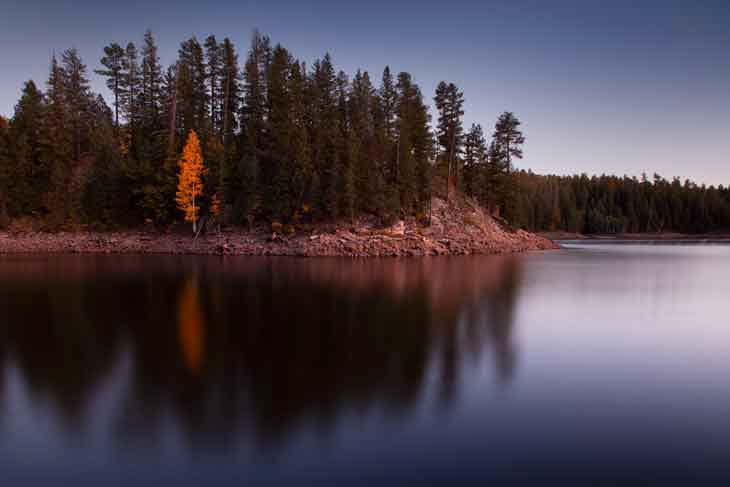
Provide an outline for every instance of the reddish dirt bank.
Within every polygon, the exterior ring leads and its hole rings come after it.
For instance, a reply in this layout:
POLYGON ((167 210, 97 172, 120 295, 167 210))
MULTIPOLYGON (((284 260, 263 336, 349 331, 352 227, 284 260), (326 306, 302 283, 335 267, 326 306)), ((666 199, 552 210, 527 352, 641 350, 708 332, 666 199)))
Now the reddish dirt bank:
POLYGON ((103 233, 84 232, 64 233, 22 233, 0 232, 0 254, 31 253, 124 253, 147 254, 202 254, 296 256, 308 257, 323 256, 363 257, 492 254, 554 249, 560 248, 550 240, 528 232, 506 230, 478 207, 467 202, 447 205, 440 199, 434 198, 431 225, 424 227, 412 222, 398 222, 390 228, 383 229, 362 223, 356 225, 317 227, 290 236, 286 236, 262 230, 248 232, 238 229, 229 229, 219 234, 202 235, 195 241, 190 237, 168 234, 130 231, 103 233))

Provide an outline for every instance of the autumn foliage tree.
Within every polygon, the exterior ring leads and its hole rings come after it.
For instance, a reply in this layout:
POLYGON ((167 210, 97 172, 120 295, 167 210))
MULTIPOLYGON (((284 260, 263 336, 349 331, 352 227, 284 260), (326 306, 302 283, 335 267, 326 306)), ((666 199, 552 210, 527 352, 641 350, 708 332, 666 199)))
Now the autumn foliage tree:
POLYGON ((201 177, 208 171, 204 166, 199 139, 195 131, 191 130, 184 148, 182 156, 179 162, 178 186, 176 196, 177 207, 185 214, 185 221, 192 222, 193 228, 193 233, 197 232, 197 222, 199 214, 199 202, 203 192, 203 185, 201 177))

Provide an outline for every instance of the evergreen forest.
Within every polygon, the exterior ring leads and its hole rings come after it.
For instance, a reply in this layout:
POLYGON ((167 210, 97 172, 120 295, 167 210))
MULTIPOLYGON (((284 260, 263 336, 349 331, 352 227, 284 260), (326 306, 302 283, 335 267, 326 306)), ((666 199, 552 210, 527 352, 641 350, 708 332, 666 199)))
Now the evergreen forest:
POLYGON ((180 44, 176 61, 163 67, 153 33, 147 30, 141 42, 112 43, 102 48, 90 68, 72 47, 52 57, 46 83, 26 82, 11 118, 0 118, 0 227, 15 221, 31 221, 48 230, 83 228, 119 228, 149 225, 164 229, 177 222, 213 218, 228 225, 347 221, 366 216, 388 224, 397 219, 414 218, 426 225, 432 196, 467 195, 514 227, 538 231, 597 233, 681 231, 691 234, 730 229, 730 188, 699 186, 689 181, 605 176, 541 176, 514 167, 522 157, 525 140, 518 117, 507 111, 488 124, 464 126, 464 93, 453 83, 441 81, 432 95, 423 93, 414 75, 385 67, 381 73, 339 71, 328 53, 308 65, 283 46, 256 31, 243 52, 227 38, 186 39, 180 44), (109 91, 108 100, 90 90, 90 76, 102 76, 109 91))

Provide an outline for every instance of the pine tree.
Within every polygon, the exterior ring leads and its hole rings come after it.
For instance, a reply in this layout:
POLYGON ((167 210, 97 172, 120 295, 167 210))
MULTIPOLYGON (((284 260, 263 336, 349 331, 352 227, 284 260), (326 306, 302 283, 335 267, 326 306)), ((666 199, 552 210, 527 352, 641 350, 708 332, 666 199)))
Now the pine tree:
POLYGON ((525 138, 519 128, 520 122, 512 112, 503 112, 496 123, 490 150, 490 165, 495 183, 497 200, 500 206, 505 209, 505 214, 509 219, 516 199, 516 190, 515 181, 512 175, 514 168, 512 164, 512 158, 522 158, 522 148, 525 138))
POLYGON ((270 39, 255 31, 252 37, 251 45, 244 68, 243 101, 240 120, 241 128, 239 165, 237 169, 238 177, 237 185, 239 189, 235 204, 236 213, 252 223, 259 201, 259 187, 261 158, 265 154, 268 147, 266 123, 266 110, 267 106, 266 87, 267 82, 266 78, 271 58, 270 39))
POLYGON ((395 138, 395 125, 397 94, 394 80, 388 65, 383 70, 382 80, 379 92, 382 110, 382 116, 384 124, 385 136, 392 142, 395 138))
POLYGON ((138 120, 133 132, 137 173, 135 185, 142 196, 141 206, 145 220, 151 220, 159 225, 170 222, 174 214, 174 207, 171 202, 174 191, 174 169, 177 155, 168 153, 163 112, 163 89, 164 83, 157 48, 152 34, 149 30, 145 33, 141 60, 142 64, 138 108, 138 120))
POLYGON ((91 105, 93 123, 91 129, 91 145, 90 150, 93 155, 93 164, 86 178, 81 197, 81 206, 86 223, 108 227, 122 222, 129 221, 129 208, 127 202, 128 189, 125 184, 121 154, 118 149, 117 127, 112 112, 101 97, 97 96, 91 105))
POLYGON ((238 116, 242 100, 241 95, 240 78, 238 63, 238 57, 231 41, 226 37, 221 46, 222 53, 221 106, 221 125, 220 129, 224 153, 222 164, 219 173, 219 184, 217 192, 221 201, 221 216, 223 220, 231 220, 233 216, 232 211, 237 192, 240 188, 239 157, 238 146, 235 135, 239 127, 238 116))
POLYGON ((414 83, 412 87, 411 132, 413 158, 415 162, 416 178, 417 210, 424 212, 427 206, 430 210, 431 200, 431 183, 434 146, 433 134, 430 127, 431 119, 428 108, 424 100, 420 88, 414 83))
POLYGON ((129 197, 129 212, 139 220, 161 226, 169 223, 174 219, 175 211, 174 199, 177 181, 176 171, 179 151, 180 118, 176 112, 177 87, 175 66, 170 67, 164 77, 160 75, 161 71, 151 33, 145 34, 145 46, 143 50, 142 67, 143 75, 140 79, 134 120, 123 126, 121 145, 121 169, 125 180, 123 184, 129 197))
POLYGON ((139 66, 138 53, 137 49, 134 43, 131 42, 127 44, 123 61, 123 73, 121 79, 121 94, 123 94, 123 101, 122 103, 127 121, 131 126, 135 126, 137 120, 139 108, 139 96, 141 89, 141 75, 139 66))
POLYGON ((230 219, 232 215, 231 209, 236 198, 236 193, 240 188, 240 175, 238 171, 238 153, 235 135, 239 127, 238 118, 241 102, 240 78, 238 64, 238 57, 230 40, 226 37, 222 44, 222 52, 223 66, 222 79, 221 134, 224 152, 223 164, 220 170, 220 178, 218 191, 222 207, 221 211, 223 219, 230 219))
POLYGON ((403 72, 398 75, 397 90, 398 94, 397 109, 397 141, 398 151, 397 158, 398 184, 401 206, 407 215, 424 209, 430 197, 430 189, 428 179, 432 149, 432 139, 429 127, 429 119, 428 112, 418 85, 414 83, 410 74, 403 72))
POLYGON ((12 195, 10 189, 13 182, 13 178, 11 172, 11 168, 13 164, 14 155, 11 150, 11 136, 8 122, 4 117, 0 116, 0 229, 4 229, 10 224, 10 218, 8 212, 8 206, 12 204, 12 195))
POLYGON ((242 142, 242 147, 240 159, 237 170, 238 175, 233 208, 234 215, 236 219, 246 221, 250 229, 253 223, 258 205, 258 190, 259 186, 258 163, 253 147, 248 146, 249 142, 245 138, 242 142))
POLYGON ((246 136, 250 145, 258 151, 265 149, 265 136, 266 94, 266 78, 271 57, 270 43, 269 38, 255 31, 252 38, 251 46, 244 69, 244 101, 242 117, 246 136))
POLYGON ((334 143, 337 155, 336 159, 334 193, 335 191, 339 214, 354 221, 355 205, 355 186, 354 159, 356 155, 353 148, 355 136, 350 123, 350 85, 348 77, 343 71, 339 71, 336 80, 337 116, 337 129, 334 143))
POLYGON ((490 211, 494 213, 498 213, 502 210, 507 210, 510 205, 514 202, 514 181, 510 169, 510 165, 505 153, 494 140, 489 147, 488 155, 487 184, 487 195, 486 197, 490 211))
POLYGON ((397 183, 397 152, 395 128, 395 122, 397 97, 394 80, 389 67, 387 65, 383 72, 381 84, 379 91, 379 112, 378 120, 380 127, 379 134, 382 163, 381 171, 383 183, 386 212, 392 215, 399 210, 400 204, 397 183))
POLYGON ((306 193, 311 181, 313 171, 311 157, 311 151, 308 126, 308 117, 310 112, 307 97, 307 90, 306 67, 294 59, 289 68, 290 73, 288 90, 290 98, 290 108, 288 121, 290 125, 290 139, 288 159, 290 163, 289 174, 289 182, 291 205, 294 212, 293 217, 298 218, 305 202, 306 193))
MULTIPOLYGON (((204 143, 203 149, 206 166, 207 171, 203 179, 204 185, 204 194, 212 196, 220 191, 221 185, 221 171, 224 167, 225 155, 225 150, 220 137, 216 134, 209 134, 204 143)), ((200 200, 200 206, 205 207, 204 203, 212 204, 212 199, 206 199, 206 201, 200 200)))
POLYGON ((488 199, 490 180, 487 167, 488 151, 486 140, 481 125, 473 123, 464 140, 464 167, 463 171, 464 183, 464 190, 468 195, 473 197, 482 204, 486 203, 488 199))
POLYGON ((179 52, 177 85, 178 101, 178 109, 182 117, 182 129, 186 133, 193 129, 200 134, 206 134, 210 126, 210 111, 209 107, 210 99, 206 83, 207 76, 203 48, 194 36, 182 43, 179 52))
POLYGON ((199 216, 199 212, 200 198, 203 194, 203 183, 201 178, 207 171, 204 165, 200 146, 200 142, 195 131, 191 129, 182 156, 179 162, 179 166, 178 187, 176 195, 176 200, 178 207, 185 215, 185 221, 192 222, 193 233, 197 233, 197 223, 199 216))
POLYGON ((21 97, 16 106, 12 122, 12 134, 8 131, 8 150, 13 152, 11 177, 14 184, 7 189, 14 193, 11 198, 19 213, 33 214, 38 212, 42 203, 42 196, 50 190, 50 168, 41 162, 40 152, 42 139, 41 129, 45 119, 45 109, 43 93, 38 89, 33 81, 27 81, 24 86, 21 97))
POLYGON ((458 175, 459 171, 459 160, 462 143, 463 126, 461 118, 464 114, 463 105, 464 101, 462 92, 452 83, 448 84, 442 81, 437 87, 434 101, 439 114, 437 129, 438 142, 441 149, 440 154, 441 161, 447 168, 447 199, 452 185, 459 185, 458 175))
POLYGON ((152 32, 147 30, 144 36, 144 44, 142 50, 142 90, 143 96, 142 111, 143 125, 157 136, 156 131, 161 128, 162 91, 163 77, 157 47, 152 32))
POLYGON ((397 148, 395 172, 395 183, 398 190, 400 205, 403 212, 409 215, 415 205, 417 196, 416 189, 415 164, 413 157, 413 115, 415 91, 411 77, 408 73, 403 72, 398 74, 397 91, 398 96, 396 107, 397 116, 396 127, 396 144, 397 148))
POLYGON ((290 118, 291 102, 289 88, 289 72, 291 61, 289 53, 280 45, 276 45, 273 50, 271 62, 268 67, 266 91, 267 95, 267 103, 266 107, 267 121, 268 143, 266 147, 262 147, 262 161, 260 174, 261 178, 262 208, 264 215, 273 220, 279 220, 288 216, 291 212, 289 205, 291 201, 288 182, 290 149, 292 128, 290 118))
MULTIPOLYGON (((374 185, 373 202, 376 214, 383 219, 390 219, 396 211, 399 204, 396 192, 390 183, 390 170, 391 166, 389 154, 392 141, 388 136, 388 124, 386 111, 381 93, 384 89, 384 83, 381 82, 381 86, 373 95, 370 103, 373 123, 373 142, 370 148, 370 155, 374 172, 372 177, 374 185)), ((390 74, 388 69, 387 74, 390 79, 390 74)))
POLYGON ((356 207, 359 212, 377 213, 379 209, 378 198, 382 188, 378 187, 377 173, 378 169, 376 162, 377 152, 373 149, 376 144, 374 103, 376 94, 367 72, 362 72, 358 70, 353 78, 349 109, 351 122, 350 153, 353 161, 354 173, 354 182, 356 197, 356 207))
POLYGON ((69 128, 70 110, 67 105, 63 74, 54 55, 51 62, 50 74, 47 85, 45 113, 40 127, 38 156, 41 167, 47 171, 48 177, 48 185, 41 204, 41 211, 46 214, 51 213, 52 218, 51 225, 58 226, 64 223, 70 212, 70 196, 67 190, 74 150, 72 132, 69 128))
POLYGON ((503 112, 495 125, 495 130, 493 135, 497 150, 501 151, 506 159, 509 166, 509 171, 513 170, 512 163, 512 157, 521 159, 523 154, 521 146, 525 143, 525 138, 519 128, 521 122, 516 118, 512 112, 503 112))
POLYGON ((68 118, 72 132, 74 153, 74 159, 79 160, 83 151, 88 150, 89 144, 90 107, 91 94, 85 66, 75 49, 71 48, 64 51, 62 55, 62 64, 60 71, 68 118))
POLYGON ((162 87, 162 123, 165 134, 166 155, 168 159, 172 156, 176 163, 176 154, 178 150, 179 141, 182 125, 180 112, 178 109, 178 89, 179 65, 177 63, 168 67, 163 78, 162 87))
POLYGON ((105 69, 95 70, 95 73, 107 77, 106 86, 112 93, 114 97, 115 126, 119 127, 119 113, 123 86, 122 75, 124 68, 124 63, 125 51, 118 43, 112 43, 104 48, 104 57, 102 57, 101 62, 105 69))
POLYGON ((230 143, 238 127, 237 113, 239 113, 241 100, 240 85, 240 79, 238 63, 238 58, 234 46, 227 37, 222 44, 222 59, 223 67, 221 84, 222 96, 221 114, 222 120, 221 129, 223 140, 227 155, 230 143))
POLYGON ((339 216, 339 196, 337 190, 337 175, 338 153, 337 140, 339 136, 338 107, 336 92, 337 81, 331 59, 328 53, 322 60, 315 61, 311 75, 312 121, 311 130, 312 156, 316 175, 312 181, 312 187, 310 191, 317 214, 333 217, 339 216))
POLYGON ((215 36, 213 35, 207 37, 204 44, 207 64, 206 65, 206 77, 209 91, 210 107, 210 116, 211 130, 215 133, 219 133, 221 129, 223 99, 224 95, 222 84, 224 66, 223 51, 222 45, 219 44, 215 36))

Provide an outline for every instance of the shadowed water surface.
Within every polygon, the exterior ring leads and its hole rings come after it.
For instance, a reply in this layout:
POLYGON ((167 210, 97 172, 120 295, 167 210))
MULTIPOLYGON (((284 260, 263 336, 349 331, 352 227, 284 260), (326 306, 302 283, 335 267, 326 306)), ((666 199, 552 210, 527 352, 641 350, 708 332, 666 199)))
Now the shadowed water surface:
POLYGON ((554 479, 669 482, 726 478, 730 472, 730 333, 727 317, 730 306, 730 246, 568 245, 561 251, 514 257, 475 257, 402 260, 277 259, 125 256, 0 257, 0 470, 4 479, 25 484, 67 481, 82 485, 175 483, 179 485, 299 482, 325 484, 499 479, 508 485, 554 479))

